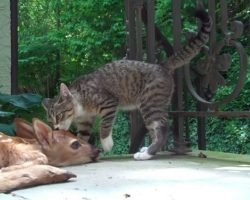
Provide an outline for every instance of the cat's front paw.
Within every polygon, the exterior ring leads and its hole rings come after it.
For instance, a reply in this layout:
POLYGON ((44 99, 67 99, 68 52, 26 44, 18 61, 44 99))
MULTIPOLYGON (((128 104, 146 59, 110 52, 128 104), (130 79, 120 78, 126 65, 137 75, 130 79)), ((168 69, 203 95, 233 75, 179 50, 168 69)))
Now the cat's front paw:
POLYGON ((152 158, 153 156, 154 155, 150 155, 148 152, 148 147, 142 147, 140 151, 134 154, 134 159, 137 160, 147 160, 152 158))
POLYGON ((101 142, 104 152, 110 152, 112 150, 113 144, 112 134, 109 135, 109 136, 103 139, 101 137, 101 142))

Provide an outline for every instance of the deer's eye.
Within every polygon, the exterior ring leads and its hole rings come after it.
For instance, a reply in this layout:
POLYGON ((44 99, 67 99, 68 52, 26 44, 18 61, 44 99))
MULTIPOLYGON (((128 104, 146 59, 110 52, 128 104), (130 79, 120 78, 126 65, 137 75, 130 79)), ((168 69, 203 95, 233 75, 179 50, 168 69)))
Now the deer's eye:
POLYGON ((79 149, 81 146, 80 142, 76 140, 77 141, 72 142, 71 144, 71 148, 75 150, 79 149))

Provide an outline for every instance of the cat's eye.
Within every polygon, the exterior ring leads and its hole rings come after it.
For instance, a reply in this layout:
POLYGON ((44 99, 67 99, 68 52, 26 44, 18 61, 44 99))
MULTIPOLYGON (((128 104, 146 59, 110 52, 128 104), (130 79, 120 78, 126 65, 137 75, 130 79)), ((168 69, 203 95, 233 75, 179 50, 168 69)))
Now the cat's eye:
POLYGON ((72 142, 70 146, 71 146, 72 149, 76 150, 80 148, 81 146, 80 142, 76 140, 77 141, 72 142))
POLYGON ((58 121, 62 119, 63 115, 63 113, 60 113, 56 115, 56 120, 58 121))

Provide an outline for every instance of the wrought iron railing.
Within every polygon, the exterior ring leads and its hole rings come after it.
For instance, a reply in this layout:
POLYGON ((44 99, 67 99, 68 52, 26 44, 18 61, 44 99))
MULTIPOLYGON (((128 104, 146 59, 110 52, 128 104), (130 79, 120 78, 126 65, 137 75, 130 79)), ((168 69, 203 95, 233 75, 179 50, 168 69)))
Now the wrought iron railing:
MULTIPOLYGON (((207 116, 227 117, 250 118, 250 111, 219 112, 219 106, 230 102, 235 99, 243 87, 246 76, 247 68, 247 55, 244 48, 238 40, 243 31, 243 24, 238 21, 229 22, 228 16, 227 1, 223 0, 217 1, 213 0, 209 0, 206 6, 214 22, 219 22, 216 18, 216 3, 220 4, 219 12, 220 18, 219 27, 214 23, 210 37, 209 45, 202 50, 205 55, 204 59, 199 61, 196 65, 187 65, 180 69, 176 70, 175 77, 176 85, 173 106, 174 110, 168 113, 174 117, 173 131, 175 143, 173 151, 180 153, 191 151, 188 147, 189 135, 185 130, 189 130, 184 126, 188 126, 187 117, 197 117, 198 123, 197 131, 198 135, 198 145, 200 149, 206 149, 205 129, 206 121, 207 116), (229 53, 223 53, 223 49, 228 46, 235 48, 240 57, 239 64, 239 75, 237 83, 235 87, 229 95, 217 101, 212 101, 219 87, 225 84, 226 80, 220 72, 226 72, 230 69, 231 61, 231 57, 229 53), (184 93, 187 92, 185 88, 188 88, 188 91, 195 99, 197 103, 197 110, 191 112, 184 109, 184 93), (197 81, 195 87, 190 74, 190 70, 195 71, 197 81), (217 32, 219 28, 222 35, 218 41, 217 32)), ((145 56, 147 62, 155 63, 156 43, 161 44, 168 55, 181 48, 181 44, 180 39, 182 34, 181 19, 181 6, 184 1, 178 0, 172 0, 173 34, 174 43, 173 48, 154 23, 154 0, 125 0, 126 10, 126 20, 128 32, 127 37, 127 59, 143 60, 145 56), (146 42, 146 57, 143 53, 143 25, 147 33, 146 42)), ((146 131, 140 116, 136 112, 131 114, 132 123, 131 128, 131 144, 130 153, 135 152, 141 144, 146 131)), ((197 0, 197 7, 204 7, 202 0, 197 0)))

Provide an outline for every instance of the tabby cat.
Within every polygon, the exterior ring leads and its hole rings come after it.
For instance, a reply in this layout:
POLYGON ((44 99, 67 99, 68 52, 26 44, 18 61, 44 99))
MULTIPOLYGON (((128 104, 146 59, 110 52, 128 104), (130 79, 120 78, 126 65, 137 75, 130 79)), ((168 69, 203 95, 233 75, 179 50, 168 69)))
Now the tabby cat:
POLYGON ((76 123, 77 128, 82 135, 88 137, 92 125, 96 115, 100 115, 102 119, 100 134, 101 141, 104 151, 111 151, 113 144, 111 127, 118 109, 132 110, 137 109, 140 111, 146 126, 152 139, 152 144, 148 147, 144 147, 133 156, 137 160, 143 160, 150 159, 166 143, 167 135, 167 128, 168 109, 174 89, 174 83, 173 76, 174 70, 190 62, 190 60, 198 54, 200 50, 208 40, 212 24, 212 20, 204 10, 197 10, 195 16, 201 20, 202 25, 196 37, 192 39, 179 51, 170 57, 162 66, 138 61, 126 60, 120 60, 107 64, 93 73, 82 76, 78 79, 69 87, 62 83, 60 87, 60 95, 53 99, 44 99, 43 104, 47 112, 48 116, 55 128, 64 129, 68 130, 72 122, 76 123))

